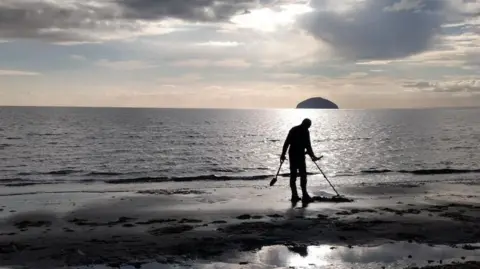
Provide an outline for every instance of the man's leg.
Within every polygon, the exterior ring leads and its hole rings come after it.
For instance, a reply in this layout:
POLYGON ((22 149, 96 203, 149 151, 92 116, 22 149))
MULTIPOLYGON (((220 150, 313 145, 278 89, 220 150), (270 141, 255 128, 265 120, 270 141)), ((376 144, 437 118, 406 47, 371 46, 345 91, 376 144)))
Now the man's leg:
POLYGON ((303 160, 299 163, 300 182, 301 186, 302 194, 303 199, 310 199, 310 197, 307 191, 307 175, 305 159, 301 159, 303 160))
POLYGON ((296 163, 290 159, 290 180, 291 196, 292 194, 291 200, 298 200, 298 195, 296 186, 297 168, 298 170, 296 163))

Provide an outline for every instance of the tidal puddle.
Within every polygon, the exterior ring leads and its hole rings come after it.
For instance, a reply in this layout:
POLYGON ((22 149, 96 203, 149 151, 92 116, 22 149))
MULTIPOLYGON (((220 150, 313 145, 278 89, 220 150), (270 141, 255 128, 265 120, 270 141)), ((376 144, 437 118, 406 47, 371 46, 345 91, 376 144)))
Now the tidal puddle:
MULTIPOLYGON (((290 248, 283 246, 271 246, 262 248, 256 255, 256 264, 263 265, 267 268, 284 267, 307 268, 381 268, 404 268, 410 266, 419 266, 445 264, 454 262, 475 261, 480 261, 480 249, 467 250, 460 247, 440 246, 431 246, 422 244, 404 243, 394 243, 371 247, 353 247, 317 246, 290 248)), ((474 248, 480 245, 469 245, 474 248)))
MULTIPOLYGON (((281 245, 267 246, 254 253, 239 253, 233 256, 232 255, 220 257, 215 261, 198 260, 193 262, 187 260, 183 265, 151 263, 125 265, 113 268, 130 269, 136 268, 147 269, 186 268, 208 269, 267 268, 333 268, 337 269, 352 268, 404 268, 416 266, 421 267, 429 265, 451 264, 457 262, 480 261, 480 244, 460 245, 455 247, 442 245, 431 245, 402 242, 369 247, 350 247, 325 245, 321 246, 297 247, 289 247, 281 245)), ((109 269, 114 267, 102 265, 95 266, 74 267, 80 269, 92 268, 97 269, 109 269)))

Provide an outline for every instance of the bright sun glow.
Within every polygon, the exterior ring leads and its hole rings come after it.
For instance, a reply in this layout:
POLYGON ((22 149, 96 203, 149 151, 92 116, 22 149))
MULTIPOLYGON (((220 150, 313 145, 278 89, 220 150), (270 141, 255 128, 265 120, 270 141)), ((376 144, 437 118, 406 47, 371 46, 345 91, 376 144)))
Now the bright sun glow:
POLYGON ((307 256, 302 256, 298 253, 290 251, 286 246, 280 245, 263 247, 257 254, 257 260, 260 264, 269 266, 287 267, 304 268, 308 267, 309 268, 330 265, 331 261, 337 259, 336 257, 332 257, 333 251, 328 245, 316 246, 309 246, 307 249, 307 256))
POLYGON ((250 11, 250 13, 236 16, 231 19, 231 21, 240 27, 245 28, 249 28, 260 31, 267 32, 272 32, 277 30, 281 27, 284 27, 290 25, 295 22, 295 19, 298 15, 306 13, 312 10, 308 5, 302 4, 291 4, 289 5, 283 5, 278 11, 268 8, 264 8, 250 11))
POLYGON ((308 257, 303 257, 297 254, 291 255, 288 262, 288 266, 297 267, 311 267, 311 265, 318 266, 326 266, 330 264, 329 257, 332 252, 330 246, 324 245, 326 246, 312 246, 308 247, 308 257))

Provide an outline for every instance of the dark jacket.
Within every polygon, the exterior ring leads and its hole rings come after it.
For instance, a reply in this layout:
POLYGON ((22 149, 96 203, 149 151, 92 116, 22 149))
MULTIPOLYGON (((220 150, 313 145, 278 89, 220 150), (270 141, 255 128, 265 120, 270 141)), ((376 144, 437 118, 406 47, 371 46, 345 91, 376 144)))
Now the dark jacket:
POLYGON ((286 155, 287 148, 289 148, 289 154, 290 158, 304 158, 306 149, 306 153, 310 155, 313 159, 315 156, 312 149, 311 145, 310 136, 309 130, 300 125, 292 128, 289 132, 284 144, 283 148, 282 155, 286 155))

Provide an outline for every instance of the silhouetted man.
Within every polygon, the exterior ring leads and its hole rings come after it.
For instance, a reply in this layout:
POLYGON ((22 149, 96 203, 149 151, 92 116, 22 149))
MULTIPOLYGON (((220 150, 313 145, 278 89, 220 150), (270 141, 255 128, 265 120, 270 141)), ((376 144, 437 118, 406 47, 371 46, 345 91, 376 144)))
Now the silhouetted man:
POLYGON ((290 186, 292 194, 291 202, 295 202, 300 200, 297 191, 296 185, 297 169, 301 179, 302 199, 305 201, 310 201, 311 199, 306 189, 307 183, 307 175, 305 157, 306 152, 314 161, 320 160, 318 159, 313 152, 311 145, 309 129, 311 125, 311 121, 308 119, 304 119, 301 125, 295 126, 290 130, 283 146, 281 157, 281 162, 285 161, 287 149, 289 149, 290 177, 290 186))

